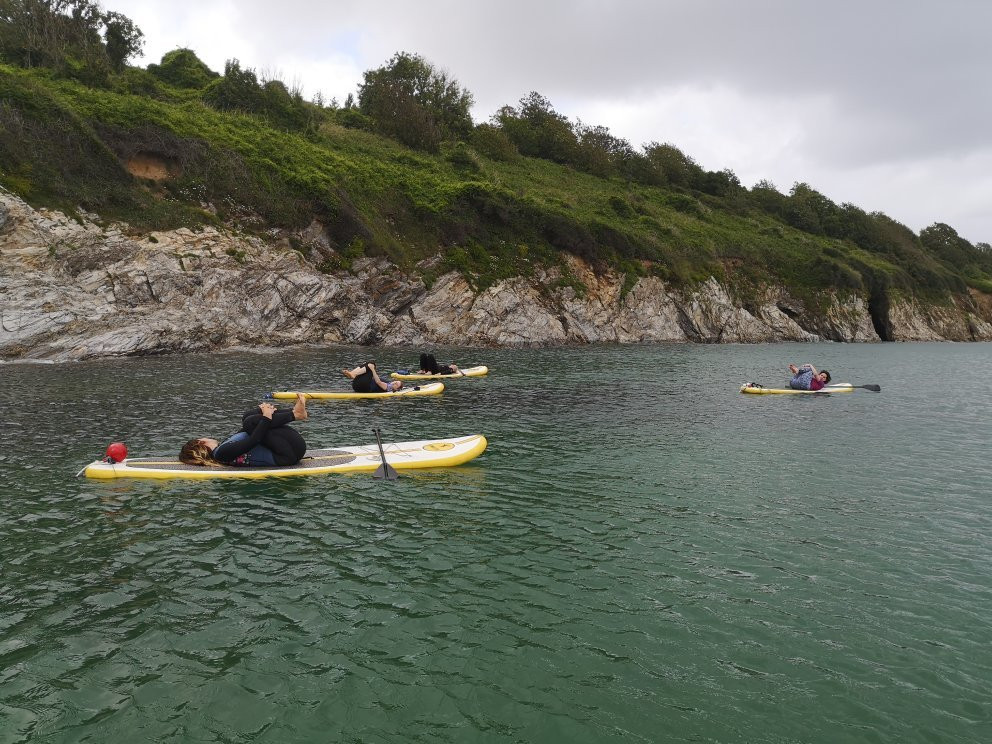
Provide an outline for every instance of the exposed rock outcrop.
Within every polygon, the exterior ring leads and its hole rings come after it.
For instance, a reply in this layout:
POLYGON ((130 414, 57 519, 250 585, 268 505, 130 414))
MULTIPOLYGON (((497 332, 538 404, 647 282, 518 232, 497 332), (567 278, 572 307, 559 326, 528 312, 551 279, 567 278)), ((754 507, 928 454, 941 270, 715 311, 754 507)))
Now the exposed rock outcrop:
MULTIPOLYGON (((624 295, 622 276, 596 273, 580 259, 568 257, 565 268, 538 269, 533 277, 509 279, 478 293, 456 272, 439 277, 428 289, 419 276, 406 274, 383 259, 359 259, 348 273, 324 274, 317 264, 285 244, 208 228, 198 231, 183 229, 132 237, 121 226, 104 229, 89 221, 77 222, 59 213, 33 209, 17 198, 0 192, 0 357, 63 360, 107 356, 215 349, 236 346, 277 346, 308 343, 394 344, 537 345, 602 342, 630 343, 668 341, 713 342, 818 341, 879 341, 866 299, 856 295, 824 297, 819 310, 811 310, 782 288, 770 288, 743 306, 713 278, 691 291, 676 290, 655 277, 642 278, 624 295), (561 282, 564 271, 573 281, 561 282)), ((989 299, 984 296, 945 306, 924 306, 911 299, 893 298, 885 321, 894 340, 992 340, 989 299)), ((314 259, 325 259, 330 247, 315 245, 314 259)), ((307 231, 319 236, 318 226, 307 231)))

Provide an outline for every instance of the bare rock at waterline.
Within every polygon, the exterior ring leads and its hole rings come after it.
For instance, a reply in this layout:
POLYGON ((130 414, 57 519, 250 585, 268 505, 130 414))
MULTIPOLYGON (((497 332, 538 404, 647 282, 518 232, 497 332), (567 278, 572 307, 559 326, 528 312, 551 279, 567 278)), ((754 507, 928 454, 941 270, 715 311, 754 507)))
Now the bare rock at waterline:
POLYGON ((316 268, 331 248, 311 251, 311 257, 286 247, 286 241, 265 240, 216 229, 161 231, 135 237, 123 226, 104 228, 90 221, 75 221, 60 213, 34 209, 16 197, 0 191, 0 357, 63 361, 112 356, 310 344, 536 346, 567 344, 669 342, 878 341, 880 331, 894 340, 992 340, 992 300, 979 293, 942 305, 923 305, 912 299, 892 297, 885 308, 873 307, 858 294, 822 293, 813 309, 781 287, 768 287, 743 302, 713 277, 693 288, 675 289, 656 276, 643 277, 625 289, 625 276, 613 272, 598 273, 578 257, 564 255, 562 265, 535 268, 532 276, 511 278, 477 292, 456 272, 437 277, 428 288, 420 276, 408 274, 381 258, 359 258, 347 273, 327 274, 316 268))

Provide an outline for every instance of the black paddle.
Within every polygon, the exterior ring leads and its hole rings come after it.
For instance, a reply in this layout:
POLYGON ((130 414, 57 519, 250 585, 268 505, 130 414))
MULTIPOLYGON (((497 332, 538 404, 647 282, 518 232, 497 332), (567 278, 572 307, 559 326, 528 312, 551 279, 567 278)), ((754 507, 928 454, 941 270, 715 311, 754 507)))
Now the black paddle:
POLYGON ((373 472, 373 478, 378 479, 395 480, 399 478, 399 475, 395 468, 387 464, 380 436, 380 430, 374 427, 373 431, 375 435, 380 453, 382 464, 373 472))
POLYGON ((831 385, 827 384, 825 387, 813 392, 820 393, 826 393, 828 394, 849 388, 854 389, 865 389, 876 393, 881 392, 880 386, 876 384, 860 385, 843 384, 831 385))

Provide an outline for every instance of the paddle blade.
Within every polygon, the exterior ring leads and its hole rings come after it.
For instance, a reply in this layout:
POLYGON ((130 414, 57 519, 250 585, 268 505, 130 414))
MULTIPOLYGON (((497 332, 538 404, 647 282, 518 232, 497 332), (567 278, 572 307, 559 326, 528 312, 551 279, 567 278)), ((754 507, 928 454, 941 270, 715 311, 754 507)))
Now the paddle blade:
POLYGON ((384 463, 375 470, 373 474, 373 478, 376 479, 395 480, 399 478, 399 474, 396 469, 384 462, 384 463))
POLYGON ((373 428, 380 454, 380 458, 382 463, 373 474, 373 479, 395 480, 399 478, 398 472, 386 462, 386 458, 381 439, 381 431, 377 428, 373 428))
POLYGON ((858 386, 864 389, 875 392, 880 392, 881 390, 880 386, 876 384, 870 384, 866 385, 858 386))

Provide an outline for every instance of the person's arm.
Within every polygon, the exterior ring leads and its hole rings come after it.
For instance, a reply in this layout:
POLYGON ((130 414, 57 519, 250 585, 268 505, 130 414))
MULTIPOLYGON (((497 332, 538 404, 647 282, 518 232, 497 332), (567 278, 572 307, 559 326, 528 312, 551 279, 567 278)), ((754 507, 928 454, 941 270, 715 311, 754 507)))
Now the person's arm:
POLYGON ((279 408, 272 414, 272 428, 286 425, 296 420, 295 414, 292 409, 279 408))
MULTIPOLYGON (((272 428, 284 426, 296 420, 296 414, 294 409, 279 408, 272 414, 272 428)), ((242 420, 242 432, 250 433, 263 417, 259 406, 245 413, 242 420)))
POLYGON ((215 449, 212 455, 214 459, 220 462, 231 462, 241 455, 245 454, 262 441, 272 424, 272 417, 275 407, 270 404, 262 404, 260 408, 262 413, 262 417, 248 437, 232 442, 223 443, 215 449))
POLYGON ((376 367, 373 365, 369 365, 368 369, 371 373, 374 381, 379 388, 384 392, 389 392, 390 389, 388 383, 383 382, 378 375, 376 367))

